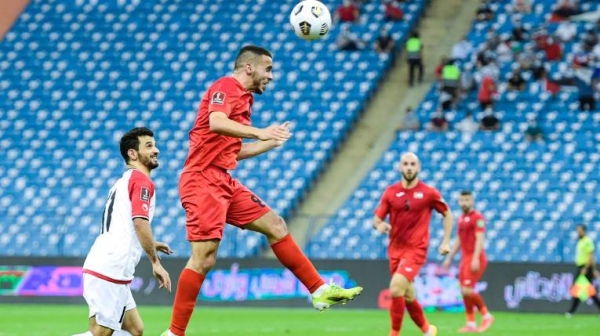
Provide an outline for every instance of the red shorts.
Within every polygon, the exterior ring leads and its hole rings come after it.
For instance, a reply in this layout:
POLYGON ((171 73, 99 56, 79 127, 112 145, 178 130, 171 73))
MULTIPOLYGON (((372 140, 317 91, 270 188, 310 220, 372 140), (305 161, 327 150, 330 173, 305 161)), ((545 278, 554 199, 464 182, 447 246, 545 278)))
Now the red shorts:
POLYGON ((474 288, 477 282, 480 280, 484 273, 487 266, 487 258, 480 258, 480 269, 476 272, 472 271, 471 267, 472 257, 466 257, 461 260, 459 274, 459 282, 461 287, 465 287, 474 288))
POLYGON ((396 273, 401 274, 411 282, 413 282, 416 277, 419 273, 421 268, 426 262, 426 252, 415 250, 396 251, 394 254, 390 256, 390 272, 392 276, 396 273))
POLYGON ((253 222, 261 217, 271 210, 265 203, 237 180, 231 177, 226 170, 214 166, 210 166, 201 172, 182 172, 179 183, 179 190, 181 202, 186 214, 186 222, 187 240, 196 241, 222 238, 225 222, 240 227, 253 222))

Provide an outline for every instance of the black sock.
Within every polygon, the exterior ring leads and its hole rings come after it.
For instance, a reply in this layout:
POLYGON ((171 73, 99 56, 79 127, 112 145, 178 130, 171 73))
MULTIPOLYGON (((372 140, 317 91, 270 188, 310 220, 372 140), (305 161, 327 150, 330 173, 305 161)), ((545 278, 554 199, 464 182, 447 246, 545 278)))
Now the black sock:
POLYGON ((573 314, 577 310, 578 306, 581 301, 581 300, 577 298, 573 298, 571 307, 568 312, 568 313, 573 314))

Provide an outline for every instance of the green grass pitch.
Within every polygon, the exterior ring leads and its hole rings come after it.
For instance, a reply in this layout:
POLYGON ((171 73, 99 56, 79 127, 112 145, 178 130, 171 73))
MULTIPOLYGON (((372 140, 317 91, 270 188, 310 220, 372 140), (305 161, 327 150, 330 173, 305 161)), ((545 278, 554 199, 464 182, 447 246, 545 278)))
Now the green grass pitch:
MULTIPOLYGON (((330 335, 365 336, 388 335, 388 312, 372 310, 356 310, 335 307, 336 308, 321 314, 309 309, 207 308, 197 308, 192 319, 187 335, 257 336, 261 335, 304 336, 330 335)), ((87 328, 87 307, 75 305, 27 305, 5 304, 0 306, 0 336, 69 336, 75 333, 84 332, 87 328)), ((596 315, 577 315, 570 319, 557 315, 506 313, 496 313, 496 322, 486 335, 495 336, 530 336, 534 335, 555 336, 578 335, 597 335, 600 327, 600 317, 596 315)), ((159 307, 141 306, 139 309, 146 326, 144 335, 157 336, 168 327, 170 316, 170 307, 159 307)), ((435 312, 427 314, 429 321, 439 327, 439 336, 450 335, 461 335, 455 331, 464 324, 463 314, 435 312)), ((402 335, 421 335, 407 314, 402 335)))

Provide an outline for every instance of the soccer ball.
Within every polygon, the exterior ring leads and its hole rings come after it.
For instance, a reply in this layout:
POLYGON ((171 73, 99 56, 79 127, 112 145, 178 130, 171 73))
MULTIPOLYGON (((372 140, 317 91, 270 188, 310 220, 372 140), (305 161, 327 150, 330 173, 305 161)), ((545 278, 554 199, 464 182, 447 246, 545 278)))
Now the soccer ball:
POLYGON ((290 22, 297 36, 305 40, 314 40, 322 38, 329 32, 332 22, 330 11, 324 4, 316 0, 306 0, 298 3, 293 9, 290 15, 290 22))

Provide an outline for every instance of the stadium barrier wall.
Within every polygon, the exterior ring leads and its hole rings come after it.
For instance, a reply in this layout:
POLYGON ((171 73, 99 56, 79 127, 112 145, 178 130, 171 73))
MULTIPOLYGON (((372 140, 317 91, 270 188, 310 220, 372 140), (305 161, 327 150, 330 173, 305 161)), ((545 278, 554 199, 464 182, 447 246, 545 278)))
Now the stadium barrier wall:
MULTIPOLYGON (((221 259, 207 278, 202 289, 198 304, 205 306, 299 307, 309 307, 309 294, 289 271, 281 267, 277 260, 259 259, 221 259)), ((491 310, 496 311, 543 312, 550 313, 567 311, 570 298, 569 292, 574 276, 574 267, 566 264, 490 263, 484 277, 477 285, 491 310)), ((82 294, 81 267, 84 259, 74 258, 22 258, 2 257, 0 261, 0 303, 74 303, 83 304, 82 294)), ((331 279, 344 287, 360 284, 365 288, 364 293, 351 304, 348 308, 387 309, 390 303, 388 287, 390 275, 387 261, 324 260, 314 262, 325 280, 331 279)), ((448 272, 442 270, 438 263, 432 262, 425 265, 415 282, 418 298, 426 310, 462 311, 463 307, 459 289, 457 265, 453 265, 448 272)), ((171 305, 174 294, 159 290, 150 265, 146 260, 141 260, 131 287, 138 305, 171 305)), ((163 260, 163 265, 170 273, 175 287, 177 277, 187 260, 169 258, 163 260)), ((594 307, 583 304, 580 312, 595 312, 594 307)))

